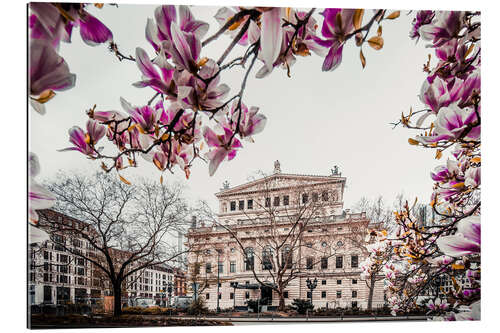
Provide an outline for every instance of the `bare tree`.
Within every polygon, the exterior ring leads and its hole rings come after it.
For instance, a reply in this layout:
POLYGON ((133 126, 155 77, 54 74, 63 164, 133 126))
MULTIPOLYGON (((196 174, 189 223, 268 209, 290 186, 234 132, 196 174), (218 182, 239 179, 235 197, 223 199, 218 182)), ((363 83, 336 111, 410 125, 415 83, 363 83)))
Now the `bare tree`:
POLYGON ((65 220, 55 219, 51 216, 50 211, 41 211, 41 224, 51 235, 51 241, 61 246, 71 254, 85 259, 101 270, 109 280, 114 296, 114 316, 121 315, 121 299, 123 284, 127 282, 127 278, 147 267, 163 264, 173 260, 181 254, 169 241, 169 237, 175 236, 184 225, 188 209, 186 202, 182 195, 184 189, 179 185, 173 184, 169 185, 155 183, 144 179, 138 180, 137 185, 127 184, 101 172, 90 176, 74 174, 70 175, 60 173, 47 187, 57 198, 55 210, 70 216, 77 220, 69 223, 65 220), (82 251, 55 237, 59 233, 87 240, 89 251, 82 251))
POLYGON ((323 260, 336 254, 337 248, 333 237, 324 236, 322 242, 328 244, 317 249, 307 241, 309 230, 316 224, 320 226, 328 214, 326 209, 338 199, 338 194, 332 185, 333 181, 325 179, 324 183, 311 184, 306 182, 298 181, 284 190, 275 178, 263 175, 258 192, 264 194, 265 198, 263 202, 255 201, 256 206, 252 215, 245 213, 247 220, 240 223, 229 225, 220 222, 207 205, 202 205, 202 214, 203 218, 226 230, 237 245, 239 251, 245 260, 245 269, 252 272, 255 279, 262 287, 270 288, 278 294, 279 300, 278 310, 283 311, 285 307, 285 290, 290 283, 300 276, 306 275, 308 267, 317 265, 323 260), (251 227, 252 246, 245 241, 248 237, 246 230, 251 227), (271 200, 277 200, 278 192, 287 202, 280 203, 271 200), (308 259, 303 260, 304 253, 309 253, 308 259))

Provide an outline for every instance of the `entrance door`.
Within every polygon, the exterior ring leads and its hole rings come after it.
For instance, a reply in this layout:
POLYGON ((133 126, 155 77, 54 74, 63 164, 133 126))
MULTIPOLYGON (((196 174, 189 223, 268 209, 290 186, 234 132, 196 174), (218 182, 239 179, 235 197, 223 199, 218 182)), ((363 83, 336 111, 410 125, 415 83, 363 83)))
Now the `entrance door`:
POLYGON ((272 303, 272 288, 268 286, 262 286, 261 289, 261 304, 264 305, 271 305, 272 303))

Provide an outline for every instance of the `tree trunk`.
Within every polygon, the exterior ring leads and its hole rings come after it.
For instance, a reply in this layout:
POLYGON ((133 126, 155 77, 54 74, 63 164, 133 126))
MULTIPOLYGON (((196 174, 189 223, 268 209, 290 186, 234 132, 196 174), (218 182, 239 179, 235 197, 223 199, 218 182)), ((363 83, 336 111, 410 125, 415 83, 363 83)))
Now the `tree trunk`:
POLYGON ((376 280, 376 276, 374 275, 372 275, 370 279, 369 293, 368 297, 368 301, 367 310, 370 311, 372 310, 372 305, 374 293, 375 284, 376 280))
POLYGON ((285 311, 285 301, 283 295, 279 295, 279 303, 278 310, 281 311, 285 311))
POLYGON ((113 316, 116 317, 120 316, 122 312, 121 305, 121 296, 122 292, 121 287, 121 282, 113 286, 114 302, 114 311, 113 316))

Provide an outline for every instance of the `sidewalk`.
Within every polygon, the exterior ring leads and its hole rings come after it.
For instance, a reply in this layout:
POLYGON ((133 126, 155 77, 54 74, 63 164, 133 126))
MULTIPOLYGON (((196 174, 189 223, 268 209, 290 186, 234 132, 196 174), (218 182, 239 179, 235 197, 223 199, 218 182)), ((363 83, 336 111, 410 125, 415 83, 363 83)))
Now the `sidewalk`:
MULTIPOLYGON (((259 318, 243 317, 232 317, 200 316, 201 319, 211 320, 226 321, 236 323, 303 323, 312 322, 316 323, 343 322, 368 321, 427 321, 427 316, 383 316, 379 317, 369 316, 362 316, 356 317, 352 316, 344 317, 310 317, 312 318, 298 317, 293 318, 291 317, 285 318, 279 317, 275 318, 263 317, 259 318)), ((186 316, 179 316, 180 319, 193 319, 196 317, 186 316)))

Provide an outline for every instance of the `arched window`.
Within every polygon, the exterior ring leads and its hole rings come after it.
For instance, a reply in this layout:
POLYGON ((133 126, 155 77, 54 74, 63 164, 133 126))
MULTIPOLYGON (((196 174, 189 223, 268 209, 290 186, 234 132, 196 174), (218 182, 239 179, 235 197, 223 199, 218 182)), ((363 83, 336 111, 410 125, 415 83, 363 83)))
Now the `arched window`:
POLYGON ((262 269, 265 270, 270 270, 273 268, 272 259, 272 248, 268 247, 265 247, 262 253, 262 269))
POLYGON ((293 254, 290 247, 287 245, 286 244, 282 250, 282 258, 281 263, 282 267, 291 268, 292 268, 293 262, 293 254))
POLYGON ((252 247, 249 247, 244 250, 245 258, 245 270, 253 270, 254 264, 254 251, 252 247))

